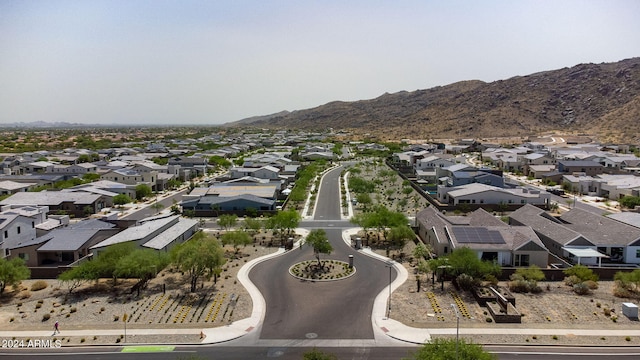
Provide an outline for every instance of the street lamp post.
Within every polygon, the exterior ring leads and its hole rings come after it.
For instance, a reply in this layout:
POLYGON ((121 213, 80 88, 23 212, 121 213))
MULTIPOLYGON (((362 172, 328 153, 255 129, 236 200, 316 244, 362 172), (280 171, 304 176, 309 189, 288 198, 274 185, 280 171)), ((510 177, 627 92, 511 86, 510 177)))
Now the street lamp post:
POLYGON ((459 325, 460 315, 457 308, 455 304, 452 303, 451 306, 456 315, 457 322, 456 331, 456 359, 459 359, 458 352, 459 332, 459 325))

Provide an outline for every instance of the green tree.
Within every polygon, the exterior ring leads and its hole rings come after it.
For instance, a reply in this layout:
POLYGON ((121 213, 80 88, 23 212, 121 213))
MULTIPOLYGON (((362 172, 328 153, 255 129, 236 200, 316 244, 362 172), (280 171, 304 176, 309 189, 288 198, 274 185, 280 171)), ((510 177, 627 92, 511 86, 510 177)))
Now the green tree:
POLYGON ((96 181, 100 179, 100 175, 96 173, 87 173, 83 175, 82 178, 85 182, 92 182, 96 181))
POLYGON ((149 185, 145 184, 140 184, 135 187, 136 197, 137 200, 142 200, 147 197, 151 195, 153 193, 151 188, 149 185))
POLYGON ((25 264, 24 260, 20 258, 15 258, 8 260, 5 258, 0 258, 0 295, 2 295, 7 285, 10 285, 15 287, 19 285, 21 281, 30 278, 30 270, 25 264))
POLYGON ((323 266, 320 260, 320 254, 329 254, 333 251, 333 247, 329 241, 324 229, 312 229, 304 241, 304 244, 311 246, 314 250, 314 254, 318 262, 318 264, 321 268, 323 266))
POLYGON ((416 235, 410 227, 406 225, 399 225, 391 228, 389 232, 389 238, 387 242, 387 246, 388 252, 391 248, 395 248, 401 250, 406 245, 407 241, 415 239, 416 235))
POLYGON ((218 224, 219 226, 227 231, 231 228, 236 226, 238 221, 238 219, 237 215, 233 214, 224 214, 219 216, 218 220, 218 224))
POLYGON ((366 211, 368 204, 369 206, 372 202, 372 199, 369 193, 358 193, 356 196, 356 201, 361 204, 363 205, 364 212, 365 211, 366 211))
POLYGON ((232 164, 231 162, 223 157, 219 156, 211 156, 209 159, 209 164, 211 164, 215 165, 219 167, 226 168, 230 167, 232 164))
POLYGON ((258 233, 259 233, 263 226, 263 222, 261 219, 253 218, 245 218, 242 225, 243 228, 248 230, 249 231, 254 235, 258 233))
POLYGON ((475 279, 483 279, 488 275, 498 276, 500 274, 501 270, 500 266, 495 263, 479 259, 477 254, 472 249, 465 247, 454 249, 454 251, 448 256, 448 265, 451 266, 451 273, 456 277, 462 274, 468 275, 475 279))
POLYGON ((150 279, 156 276, 162 269, 168 265, 169 261, 168 255, 165 253, 150 249, 137 249, 121 257, 117 262, 114 271, 116 276, 120 278, 135 278, 143 280, 150 279))
POLYGON ((371 220, 375 226, 374 227, 378 229, 378 234, 382 233, 388 248, 392 245, 387 241, 387 239, 390 228, 401 226, 406 226, 408 223, 408 219, 403 213, 390 211, 389 209, 384 206, 377 206, 374 210, 371 220))
POLYGON ((68 289, 68 293, 70 294, 76 289, 82 285, 88 280, 88 276, 83 272, 86 268, 82 266, 77 266, 65 271, 58 276, 58 280, 68 289))
POLYGON ((356 194, 361 193, 374 193, 376 186, 374 182, 366 180, 357 176, 350 176, 349 179, 349 189, 356 194))
POLYGON ((279 232, 281 237, 281 242, 291 235, 293 229, 297 227, 301 219, 300 215, 294 210, 287 210, 285 211, 280 211, 275 215, 267 219, 265 227, 268 229, 271 229, 279 232))
POLYGON ((113 201, 114 205, 124 205, 128 203, 132 202, 132 200, 128 195, 124 194, 118 194, 113 197, 113 201))
POLYGON ((640 206, 640 197, 636 196, 630 196, 628 195, 623 197, 623 198, 619 200, 620 203, 623 207, 632 209, 636 207, 636 206, 640 206))
POLYGON ((178 179, 173 178, 168 180, 167 184, 169 188, 170 189, 174 189, 182 185, 183 182, 182 181, 178 179))
POLYGON ((234 249, 234 253, 237 255, 240 250, 240 246, 245 246, 251 244, 253 241, 250 235, 243 231, 238 230, 234 231, 227 232, 221 236, 221 240, 223 245, 232 245, 234 249))
POLYGON ((127 255, 135 251, 137 245, 133 242, 124 242, 107 246, 103 251, 99 251, 94 260, 83 263, 82 266, 86 266, 84 273, 92 279, 96 279, 105 277, 109 277, 113 279, 113 287, 117 284, 118 275, 116 269, 119 261, 127 255))
POLYGON ((86 163, 91 161, 91 157, 87 154, 82 154, 78 156, 77 161, 79 163, 86 163))
POLYGON ((224 251, 218 240, 212 237, 208 237, 202 232, 198 232, 193 238, 188 241, 173 248, 171 252, 172 262, 182 270, 189 275, 191 292, 195 292, 197 287, 197 283, 200 278, 204 276, 209 278, 213 275, 215 283, 222 266, 227 261, 224 257, 224 251))
POLYGON ((425 344, 409 358, 405 358, 405 360, 490 360, 498 359, 495 355, 484 350, 481 345, 468 342, 464 339, 457 341, 454 339, 447 339, 435 338, 430 342, 425 344))

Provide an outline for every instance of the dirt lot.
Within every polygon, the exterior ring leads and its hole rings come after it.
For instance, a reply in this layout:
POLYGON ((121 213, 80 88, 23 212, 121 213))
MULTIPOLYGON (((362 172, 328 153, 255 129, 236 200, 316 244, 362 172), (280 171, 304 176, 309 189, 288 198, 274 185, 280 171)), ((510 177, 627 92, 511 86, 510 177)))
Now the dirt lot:
MULTIPOLYGON (((58 320, 62 329, 90 329, 95 328, 118 329, 123 328, 123 315, 127 313, 127 328, 200 328, 221 326, 250 316, 253 304, 250 297, 244 288, 237 280, 237 272, 248 260, 274 252, 277 248, 258 246, 241 249, 242 259, 228 260, 216 285, 213 280, 200 282, 197 293, 189 293, 189 278, 173 268, 164 270, 138 295, 130 291, 136 280, 120 280, 117 286, 113 287, 110 280, 104 280, 97 284, 86 284, 69 295, 67 289, 57 280, 47 280, 47 288, 36 291, 29 290, 36 280, 23 281, 20 290, 16 293, 10 288, 2 298, 0 310, 0 320, 3 330, 50 330, 58 320)), ((150 336, 128 337, 128 342, 144 342, 191 343, 201 341, 197 335, 176 335, 168 337, 150 336)), ((63 345, 116 343, 118 336, 106 337, 64 338, 63 345)))
MULTIPOLYGON (((513 293, 516 303, 516 308, 522 315, 520 324, 497 324, 493 321, 488 322, 491 317, 486 307, 480 307, 470 292, 457 291, 449 282, 445 282, 443 291, 439 282, 432 284, 431 278, 421 284, 421 291, 417 292, 417 285, 412 267, 405 263, 410 275, 408 280, 396 291, 392 294, 392 318, 412 327, 423 328, 450 328, 456 326, 456 316, 450 304, 455 303, 454 297, 460 296, 470 316, 461 315, 460 328, 469 327, 575 329, 638 329, 640 323, 636 320, 631 320, 621 314, 621 305, 624 301, 639 304, 637 300, 624 299, 613 297, 614 281, 599 282, 599 287, 592 294, 581 296, 576 294, 562 282, 543 282, 539 283, 543 290, 541 294, 523 294, 513 293)), ((475 342, 487 344, 503 344, 507 343, 526 344, 607 345, 640 345, 640 338, 623 336, 617 337, 599 336, 595 337, 575 336, 554 336, 512 335, 474 335, 470 338, 475 342)), ((500 282, 499 286, 508 287, 507 282, 500 282)))

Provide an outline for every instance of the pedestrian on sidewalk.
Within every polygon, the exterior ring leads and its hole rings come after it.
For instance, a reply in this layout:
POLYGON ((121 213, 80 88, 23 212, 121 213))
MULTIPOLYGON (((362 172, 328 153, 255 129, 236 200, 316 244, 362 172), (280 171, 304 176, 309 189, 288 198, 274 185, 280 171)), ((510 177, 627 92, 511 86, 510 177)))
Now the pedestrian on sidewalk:
POLYGON ((59 328, 59 323, 57 320, 54 324, 54 330, 53 335, 59 334, 60 333, 59 328))

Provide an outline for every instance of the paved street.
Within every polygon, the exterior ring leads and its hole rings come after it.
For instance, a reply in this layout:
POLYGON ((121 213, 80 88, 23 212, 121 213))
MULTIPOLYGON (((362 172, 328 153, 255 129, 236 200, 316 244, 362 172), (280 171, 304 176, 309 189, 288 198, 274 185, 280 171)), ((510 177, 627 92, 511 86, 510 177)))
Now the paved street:
MULTIPOLYGON (((335 281, 323 282, 301 281, 288 274, 289 267, 300 261, 314 259, 312 247, 295 248, 284 255, 257 265, 250 273, 250 278, 261 292, 266 301, 266 313, 260 339, 373 339, 373 331, 371 317, 374 298, 389 282, 389 269, 380 261, 359 253, 344 243, 341 228, 327 227, 326 231, 334 249, 333 253, 325 258, 348 261, 348 255, 353 255, 357 273, 348 279, 335 281)), ((315 220, 340 219, 340 212, 338 188, 339 167, 326 175, 319 192, 315 220)), ((335 224, 343 226, 348 224, 336 220, 335 224)), ((315 222, 306 222, 305 225, 313 226, 315 222)), ((392 279, 396 276, 393 270, 392 279)), ((335 222, 327 221, 330 225, 335 222)))

